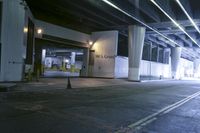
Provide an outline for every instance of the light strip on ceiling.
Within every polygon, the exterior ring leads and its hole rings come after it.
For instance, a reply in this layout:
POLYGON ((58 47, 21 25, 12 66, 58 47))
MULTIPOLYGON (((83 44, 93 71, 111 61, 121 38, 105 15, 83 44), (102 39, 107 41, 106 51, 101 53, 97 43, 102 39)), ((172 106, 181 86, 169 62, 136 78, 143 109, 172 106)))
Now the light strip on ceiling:
POLYGON ((176 0, 176 1, 182 10, 190 21, 197 31, 200 33, 200 32, 199 28, 191 17, 185 9, 181 3, 180 0, 176 0))
POLYGON ((114 4, 107 0, 102 0, 102 1, 116 9, 121 12, 128 16, 136 21, 140 23, 146 27, 150 29, 160 35, 174 44, 178 46, 183 47, 177 43, 173 40, 164 35, 155 29, 151 27, 137 18, 128 13, 114 4))
POLYGON ((155 6, 159 8, 159 10, 161 10, 173 23, 183 32, 197 45, 200 47, 200 45, 187 33, 182 26, 179 25, 181 24, 179 24, 171 17, 154 1, 156 0, 150 0, 155 6))

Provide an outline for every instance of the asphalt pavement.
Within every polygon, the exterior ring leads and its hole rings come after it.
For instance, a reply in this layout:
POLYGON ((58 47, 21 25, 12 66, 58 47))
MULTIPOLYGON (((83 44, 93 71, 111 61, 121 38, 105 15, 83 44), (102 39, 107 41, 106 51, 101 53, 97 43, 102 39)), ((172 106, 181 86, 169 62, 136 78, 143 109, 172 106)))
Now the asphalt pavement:
POLYGON ((90 79, 77 78, 75 79, 71 79, 73 89, 66 89, 66 79, 41 79, 40 82, 22 83, 18 84, 15 90, 8 92, 0 92, 0 132, 3 133, 116 133, 176 133, 199 133, 200 131, 200 81, 185 80, 183 81, 176 80, 172 81, 165 81, 143 82, 137 83, 133 82, 129 82, 123 79, 90 79))

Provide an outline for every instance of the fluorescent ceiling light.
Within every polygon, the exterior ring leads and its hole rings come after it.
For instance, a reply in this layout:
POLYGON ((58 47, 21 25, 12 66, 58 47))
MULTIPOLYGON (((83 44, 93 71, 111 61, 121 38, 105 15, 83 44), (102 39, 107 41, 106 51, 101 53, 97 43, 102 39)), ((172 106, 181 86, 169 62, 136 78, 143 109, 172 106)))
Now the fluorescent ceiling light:
POLYGON ((169 38, 155 29, 151 27, 137 18, 128 13, 114 4, 107 0, 102 0, 102 1, 116 9, 121 12, 128 16, 136 21, 140 23, 146 27, 150 29, 160 35, 168 40, 174 44, 178 46, 183 47, 177 43, 173 40, 169 38))
POLYGON ((171 17, 154 1, 156 0, 149 0, 162 11, 174 24, 183 32, 196 44, 200 47, 200 45, 187 33, 182 26, 179 25, 181 24, 179 24, 171 17))
POLYGON ((190 21, 197 31, 200 33, 200 32, 199 28, 191 17, 185 9, 181 3, 180 0, 176 0, 176 1, 181 8, 182 10, 190 21))

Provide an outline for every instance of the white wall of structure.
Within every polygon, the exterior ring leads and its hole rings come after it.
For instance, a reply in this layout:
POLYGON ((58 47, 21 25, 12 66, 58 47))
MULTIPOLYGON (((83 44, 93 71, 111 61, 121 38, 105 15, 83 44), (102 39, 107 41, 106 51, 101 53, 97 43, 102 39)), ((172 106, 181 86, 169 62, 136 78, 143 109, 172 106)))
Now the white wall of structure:
POLYGON ((186 59, 181 58, 180 63, 180 65, 178 67, 178 73, 177 71, 179 78, 189 77, 193 77, 194 71, 194 63, 193 62, 186 59))
MULTIPOLYGON (((161 76, 166 78, 170 78, 171 76, 171 69, 170 64, 165 64, 153 62, 142 60, 141 62, 140 71, 140 75, 145 76, 150 76, 150 75, 152 76, 159 77, 161 76)), ((116 71, 115 72, 116 78, 128 77, 128 59, 127 57, 123 57, 119 56, 117 57, 116 58, 116 62, 115 67, 116 71)))
POLYGON ((165 64, 154 62, 153 62, 142 60, 141 63, 140 71, 140 75, 144 76, 148 76, 161 77, 159 76, 166 78, 170 78, 171 76, 171 66, 169 64, 165 64))
POLYGON ((114 78, 115 76, 115 58, 117 54, 118 35, 118 31, 104 31, 100 32, 96 32, 92 33, 92 37, 91 37, 94 42, 94 44, 91 49, 94 50, 95 50, 94 65, 92 69, 93 69, 93 76, 96 77, 103 77, 114 78))
POLYGON ((25 11, 24 7, 20 4, 21 0, 4 0, 3 2, 2 21, 2 28, 1 41, 2 47, 1 51, 2 55, 1 56, 1 73, 0 80, 3 81, 19 81, 22 79, 23 67, 24 40, 24 35, 23 31, 25 22, 25 11))
MULTIPOLYGON (((171 78, 171 64, 164 64, 155 62, 145 61, 147 60, 143 60, 141 61, 140 74, 142 76, 153 76, 158 77, 162 76, 164 78, 171 78)), ((194 64, 193 62, 186 59, 181 58, 180 61, 180 63, 178 67, 178 79, 180 79, 186 77, 191 77, 193 76, 194 68, 194 64)), ((115 77, 117 78, 128 77, 128 58, 126 57, 117 56, 116 58, 115 65, 115 77)))
POLYGON ((128 76, 128 57, 118 56, 115 58, 115 78, 127 78, 128 76))
MULTIPOLYGON (((55 37, 64 38, 62 39, 67 39, 75 41, 84 43, 88 43, 88 42, 90 39, 90 35, 80 32, 66 28, 52 24, 42 21, 38 20, 35 21, 36 25, 37 28, 41 28, 43 30, 43 34, 50 35, 55 37)), ((39 35, 38 37, 40 37, 39 35)))

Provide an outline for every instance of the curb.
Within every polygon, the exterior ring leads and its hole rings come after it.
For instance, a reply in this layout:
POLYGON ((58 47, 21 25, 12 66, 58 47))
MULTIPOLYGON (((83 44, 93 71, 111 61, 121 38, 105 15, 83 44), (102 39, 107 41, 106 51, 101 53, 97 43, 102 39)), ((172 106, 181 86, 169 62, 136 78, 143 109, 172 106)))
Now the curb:
POLYGON ((10 84, 4 83, 6 84, 2 83, 4 84, 0 84, 0 93, 3 92, 8 92, 17 87, 17 84, 10 84))

